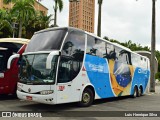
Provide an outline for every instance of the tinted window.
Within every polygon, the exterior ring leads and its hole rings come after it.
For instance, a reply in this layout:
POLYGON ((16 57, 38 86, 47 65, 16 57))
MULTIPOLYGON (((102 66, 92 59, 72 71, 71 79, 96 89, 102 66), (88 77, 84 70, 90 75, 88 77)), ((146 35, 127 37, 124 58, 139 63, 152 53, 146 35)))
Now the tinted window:
POLYGON ((62 55, 64 55, 72 57, 75 59, 79 59, 78 60, 83 58, 83 56, 85 48, 85 34, 80 32, 74 31, 72 31, 68 36, 63 46, 62 55))
POLYGON ((21 48, 23 44, 17 43, 3 42, 1 42, 0 45, 0 47, 4 48, 8 48, 6 49, 9 50, 15 53, 17 53, 20 48, 21 48))
POLYGON ((105 58, 110 59, 114 59, 114 61, 117 57, 115 49, 115 46, 109 43, 106 43, 106 47, 105 45, 106 49, 106 53, 104 57, 105 58))
POLYGON ((6 42, 1 42, 0 45, 1 48, 5 48, 7 50, 0 50, 0 71, 3 71, 7 69, 7 63, 10 56, 18 52, 18 51, 22 46, 23 44, 16 43, 6 42))
POLYGON ((105 42, 94 37, 88 35, 87 38, 87 54, 94 55, 95 56, 104 57, 106 52, 105 47, 105 42))
POLYGON ((60 49, 61 45, 67 30, 63 29, 59 30, 55 30, 43 32, 38 33, 34 35, 31 39, 31 40, 26 49, 25 52, 30 52, 43 51, 58 50, 60 49))
POLYGON ((147 68, 147 61, 143 58, 136 54, 133 54, 132 52, 132 60, 133 66, 137 67, 146 68, 147 68))
POLYGON ((116 61, 126 64, 128 64, 132 65, 131 58, 131 53, 121 48, 117 47, 115 47, 116 57, 116 61))
POLYGON ((60 62, 59 68, 58 81, 59 83, 68 82, 74 79, 78 74, 81 68, 84 56, 85 44, 85 34, 81 32, 73 31, 68 35, 68 36, 63 46, 62 55, 60 62))
POLYGON ((72 70, 71 72, 72 62, 72 60, 71 59, 64 56, 62 56, 61 59, 59 67, 58 82, 59 83, 63 83, 71 81, 72 79, 71 75, 73 74, 71 74, 72 70))
MULTIPOLYGON (((4 62, 5 57, 4 54, 0 53, 0 71, 4 70, 4 66, 5 60, 4 62)), ((1 52, 1 51, 0 50, 0 52, 1 52)))

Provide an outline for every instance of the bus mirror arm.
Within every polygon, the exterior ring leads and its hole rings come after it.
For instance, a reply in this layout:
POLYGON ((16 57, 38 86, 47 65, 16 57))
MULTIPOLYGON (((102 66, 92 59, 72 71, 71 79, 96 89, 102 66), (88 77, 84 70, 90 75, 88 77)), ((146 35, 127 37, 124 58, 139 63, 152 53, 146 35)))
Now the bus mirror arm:
POLYGON ((52 60, 55 55, 60 55, 61 54, 60 51, 52 51, 48 56, 46 62, 46 69, 51 69, 52 65, 52 60))
POLYGON ((15 54, 11 56, 10 56, 7 63, 7 69, 10 69, 11 67, 11 63, 13 59, 18 58, 21 56, 19 54, 15 54))

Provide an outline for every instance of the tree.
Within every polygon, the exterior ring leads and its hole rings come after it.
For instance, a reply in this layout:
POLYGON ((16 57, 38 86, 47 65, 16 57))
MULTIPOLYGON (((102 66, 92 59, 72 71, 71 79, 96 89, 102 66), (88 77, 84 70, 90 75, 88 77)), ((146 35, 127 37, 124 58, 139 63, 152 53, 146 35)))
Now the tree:
POLYGON ((29 19, 35 12, 33 5, 34 5, 34 0, 16 0, 14 5, 11 11, 13 13, 16 15, 19 23, 19 33, 18 37, 21 38, 22 34, 22 27, 25 22, 29 20, 29 19))
POLYGON ((57 11, 59 8, 60 13, 62 11, 63 7, 63 0, 54 0, 55 3, 53 7, 54 9, 54 27, 57 27, 57 11))
POLYGON ((22 28, 24 23, 29 20, 29 16, 30 18, 34 13, 34 8, 33 6, 35 1, 33 0, 3 0, 3 1, 5 4, 9 4, 11 1, 14 5, 13 8, 11 10, 12 13, 14 14, 18 21, 19 25, 19 33, 18 38, 19 36, 21 39, 22 34, 22 28))
POLYGON ((5 10, 0 10, 0 37, 2 38, 3 37, 7 37, 11 36, 11 34, 13 30, 12 29, 11 20, 11 16, 9 12, 5 10), (6 34, 7 33, 9 34, 6 34))
POLYGON ((103 0, 98 0, 99 9, 98 16, 98 21, 97 32, 97 36, 101 37, 101 12, 103 0))
MULTIPOLYGON (((54 7, 53 5, 54 13, 54 25, 51 26, 53 27, 57 27, 58 26, 57 23, 57 12, 58 8, 60 12, 62 11, 63 7, 63 0, 54 0, 54 7)), ((40 2, 42 0, 37 0, 40 2)))
POLYGON ((3 0, 3 3, 8 4, 11 2, 15 2, 17 0, 3 0))
POLYGON ((47 16, 40 12, 36 12, 36 14, 30 18, 28 22, 27 23, 26 25, 25 23, 25 34, 26 32, 25 37, 29 39, 30 39, 34 33, 35 32, 40 30, 45 29, 49 27, 49 23, 54 19, 51 19, 52 15, 47 16))

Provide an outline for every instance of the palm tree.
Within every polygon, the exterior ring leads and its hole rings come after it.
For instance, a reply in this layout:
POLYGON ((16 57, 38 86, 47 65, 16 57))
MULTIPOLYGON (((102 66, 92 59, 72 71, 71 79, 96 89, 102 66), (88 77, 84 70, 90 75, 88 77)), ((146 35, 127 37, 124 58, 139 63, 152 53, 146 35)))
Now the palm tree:
POLYGON ((19 23, 19 33, 18 37, 21 37, 22 35, 22 27, 24 23, 24 22, 29 20, 29 16, 30 17, 34 14, 35 10, 34 12, 34 8, 33 6, 35 1, 33 0, 4 0, 2 1, 6 4, 9 4, 10 2, 14 3, 14 5, 11 11, 17 18, 19 23))
POLYGON ((47 16, 40 12, 36 12, 36 14, 30 18, 30 19, 25 25, 26 38, 30 39, 31 37, 34 33, 35 32, 40 30, 45 29, 49 27, 49 23, 52 21, 51 17, 53 16, 51 15, 47 16))
POLYGON ((29 20, 29 19, 35 12, 33 5, 34 5, 34 0, 16 0, 14 5, 12 9, 12 13, 15 13, 17 17, 17 18, 19 21, 19 33, 18 37, 21 38, 22 34, 22 28, 23 24, 29 20))
POLYGON ((9 37, 11 34, 13 30, 12 29, 11 21, 11 17, 9 12, 5 10, 0 10, 0 37, 9 37), (8 34, 5 34, 6 31, 8 34))
POLYGON ((103 0, 98 0, 99 9, 98 16, 98 21, 97 34, 100 38, 101 36, 101 12, 103 0))
MULTIPOLYGON (((60 12, 62 11, 63 7, 63 0, 54 0, 54 7, 53 5, 54 13, 54 25, 51 26, 55 27, 59 26, 57 24, 57 12, 58 8, 60 12)), ((42 0, 37 0, 40 1, 42 0)))
POLYGON ((57 11, 59 8, 60 13, 62 11, 63 7, 63 0, 54 0, 55 3, 53 7, 54 11, 54 27, 57 27, 57 11))
POLYGON ((51 19, 52 15, 48 15, 47 17, 47 15, 43 15, 41 12, 39 16, 39 21, 42 29, 48 28, 50 23, 53 19, 51 19))
POLYGON ((3 0, 3 3, 8 4, 11 2, 15 2, 17 0, 3 0))

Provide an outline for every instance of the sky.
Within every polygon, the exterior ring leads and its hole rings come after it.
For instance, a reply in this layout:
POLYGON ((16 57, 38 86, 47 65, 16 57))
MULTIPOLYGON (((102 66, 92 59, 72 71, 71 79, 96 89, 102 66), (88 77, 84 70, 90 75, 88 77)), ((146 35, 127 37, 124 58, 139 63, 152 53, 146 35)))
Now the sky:
MULTIPOLYGON (((102 11, 102 37, 106 36, 112 39, 119 40, 117 41, 124 42, 130 40, 134 43, 139 44, 143 46, 151 46, 151 36, 152 6, 152 0, 137 0, 139 1, 133 0, 103 0, 102 11)), ((58 17, 57 22, 58 26, 68 26, 69 10, 69 0, 63 0, 64 4, 64 7, 61 13, 58 13, 58 17)), ((157 0, 156 5, 156 49, 160 51, 160 4, 160 0, 157 0)), ((54 14, 53 8, 54 2, 54 0, 42 0, 41 3, 42 4, 48 8, 48 14, 54 14)), ((95 5, 95 34, 97 33, 97 29, 98 11, 98 6, 97 1, 99 0, 95 0, 96 4, 95 5)))

